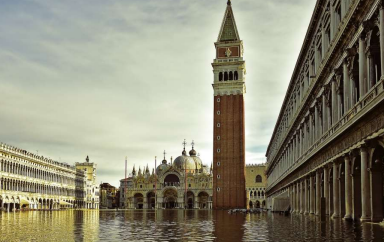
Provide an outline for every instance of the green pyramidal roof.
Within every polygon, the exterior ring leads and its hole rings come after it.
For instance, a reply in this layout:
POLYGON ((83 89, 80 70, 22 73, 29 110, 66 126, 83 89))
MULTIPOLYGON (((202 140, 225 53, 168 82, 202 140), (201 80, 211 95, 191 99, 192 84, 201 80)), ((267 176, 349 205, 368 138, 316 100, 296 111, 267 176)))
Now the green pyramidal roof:
POLYGON ((230 2, 227 6, 226 10, 222 24, 218 38, 218 42, 232 41, 236 41, 240 40, 240 39, 236 25, 236 24, 232 9, 230 2))

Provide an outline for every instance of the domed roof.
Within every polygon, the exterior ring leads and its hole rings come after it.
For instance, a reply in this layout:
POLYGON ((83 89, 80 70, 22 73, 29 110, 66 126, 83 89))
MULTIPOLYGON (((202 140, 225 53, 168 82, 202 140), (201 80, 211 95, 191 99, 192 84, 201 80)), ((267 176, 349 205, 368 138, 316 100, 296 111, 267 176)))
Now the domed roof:
POLYGON ((165 163, 163 163, 159 165, 156 169, 157 174, 161 174, 162 173, 166 170, 167 170, 169 166, 165 163))
POLYGON ((189 170, 201 169, 202 167, 202 162, 200 158, 196 156, 187 156, 183 151, 183 154, 175 159, 173 163, 174 167, 175 167, 182 170, 186 169, 189 170))
POLYGON ((196 156, 197 152, 192 148, 192 149, 189 153, 190 156, 196 156))

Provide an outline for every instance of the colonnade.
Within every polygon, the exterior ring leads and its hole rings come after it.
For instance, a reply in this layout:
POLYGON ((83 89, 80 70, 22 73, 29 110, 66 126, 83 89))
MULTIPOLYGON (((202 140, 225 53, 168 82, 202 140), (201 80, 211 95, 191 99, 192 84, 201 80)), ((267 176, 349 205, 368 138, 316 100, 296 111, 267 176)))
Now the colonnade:
POLYGON ((384 139, 370 141, 356 149, 354 149, 333 161, 327 163, 319 168, 315 169, 306 176, 297 180, 288 186, 291 208, 292 213, 321 215, 321 198, 325 198, 325 214, 334 218, 341 218, 357 220, 378 222, 383 220, 384 216, 383 208, 384 204, 383 192, 384 188, 384 139))
MULTIPOLYGON (((379 5, 378 13, 362 23, 355 42, 351 42, 342 54, 341 60, 338 65, 327 68, 333 70, 318 93, 311 93, 310 96, 317 97, 307 106, 300 106, 302 100, 305 96, 301 94, 304 91, 296 88, 292 93, 295 105, 291 104, 287 107, 291 114, 282 120, 277 129, 276 138, 273 138, 268 153, 268 162, 273 163, 275 167, 268 177, 269 186, 281 177, 290 172, 300 160, 305 160, 305 156, 312 151, 317 143, 321 142, 339 128, 346 123, 350 117, 360 110, 359 103, 369 101, 369 96, 376 95, 381 90, 380 86, 383 81, 382 76, 384 73, 384 10, 383 5, 379 5), (309 109, 301 116, 296 118, 300 120, 295 120, 295 114, 300 112, 302 109, 309 109), (294 126, 291 131, 291 135, 284 139, 292 123, 294 126)), ((308 73, 301 76, 305 78, 312 76, 314 80, 317 69, 307 68, 308 73)), ((349 1, 345 6, 349 6, 352 2, 349 1)), ((298 85, 301 86, 301 81, 298 81, 298 85)))

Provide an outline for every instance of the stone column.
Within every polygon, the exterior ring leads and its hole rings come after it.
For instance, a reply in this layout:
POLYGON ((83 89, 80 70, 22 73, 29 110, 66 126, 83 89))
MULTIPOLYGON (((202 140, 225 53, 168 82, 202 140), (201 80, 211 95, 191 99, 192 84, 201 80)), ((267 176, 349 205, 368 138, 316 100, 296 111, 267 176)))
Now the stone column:
POLYGON ((347 63, 347 59, 344 59, 343 64, 343 73, 344 95, 344 111, 347 112, 350 108, 351 103, 350 96, 350 80, 348 68, 347 63))
POLYGON ((352 184, 351 167, 350 158, 349 156, 345 156, 344 158, 345 166, 345 211, 346 213, 344 219, 348 220, 351 219, 352 219, 352 184))
POLYGON ((328 121, 327 114, 328 114, 327 110, 328 108, 326 102, 326 93, 324 92, 322 96, 323 102, 323 109, 322 107, 323 115, 323 133, 327 132, 328 130, 328 121))
POLYGON ((338 176, 339 178, 338 171, 338 166, 337 162, 333 162, 333 206, 334 214, 333 212, 332 218, 338 218, 340 217, 340 213, 339 196, 339 181, 338 176))
POLYGON ((300 213, 301 209, 301 197, 300 193, 301 195, 300 187, 300 183, 299 181, 296 185, 296 189, 297 191, 296 196, 297 194, 296 199, 297 197, 296 202, 296 213, 300 213))
POLYGON ((368 92, 375 84, 376 79, 376 75, 375 68, 373 58, 371 52, 371 50, 369 50, 367 54, 367 61, 368 65, 367 69, 369 82, 368 85, 368 92))
POLYGON ((360 36, 359 41, 359 75, 360 95, 360 100, 367 92, 367 88, 368 84, 367 77, 367 60, 365 51, 366 47, 366 43, 364 39, 364 36, 360 36))
POLYGON ((315 107, 315 128, 314 126, 315 132, 315 137, 314 141, 316 142, 320 137, 320 129, 321 125, 320 127, 319 117, 318 110, 319 112, 318 107, 316 102, 315 107))
POLYGON ((310 213, 313 214, 315 213, 315 195, 314 182, 314 178, 311 174, 310 179, 310 213))
POLYGON ((380 47, 381 65, 381 74, 384 75, 384 7, 382 2, 380 5, 380 13, 379 17, 380 21, 380 47))
POLYGON ((335 76, 332 80, 331 93, 332 91, 332 124, 335 124, 338 120, 337 118, 338 116, 337 96, 337 87, 336 78, 335 76))
POLYGON ((303 214, 304 212, 304 194, 303 187, 303 183, 304 182, 300 181, 300 213, 303 214))
POLYGON ((330 206, 328 197, 329 195, 329 170, 327 166, 325 166, 324 169, 324 195, 326 202, 326 214, 329 215, 330 206))
POLYGON ((320 215, 321 211, 321 190, 321 176, 320 171, 316 171, 316 215, 320 215))
POLYGON ((369 181, 368 162, 368 151, 366 146, 362 146, 360 149, 361 155, 361 182, 362 202, 362 215, 360 220, 363 221, 370 221, 371 217, 370 200, 370 185, 369 181))
POLYGON ((307 216, 308 212, 309 203, 308 199, 309 201, 308 196, 308 178, 305 178, 304 183, 304 190, 305 188, 304 194, 305 198, 304 199, 304 214, 306 214, 307 216))

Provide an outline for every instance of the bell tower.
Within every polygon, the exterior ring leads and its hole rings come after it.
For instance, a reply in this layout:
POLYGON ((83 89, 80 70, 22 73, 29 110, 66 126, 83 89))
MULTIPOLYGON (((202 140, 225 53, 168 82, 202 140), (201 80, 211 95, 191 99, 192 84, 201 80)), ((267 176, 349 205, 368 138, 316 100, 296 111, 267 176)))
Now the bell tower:
POLYGON ((230 0, 228 0, 226 9, 219 34, 217 42, 215 42, 216 56, 212 64, 214 76, 213 88, 214 90, 214 130, 213 139, 214 143, 213 158, 213 190, 213 209, 246 208, 245 165, 245 137, 244 104, 244 95, 246 91, 245 82, 245 73, 246 75, 245 62, 243 59, 243 42, 239 36, 230 0))

